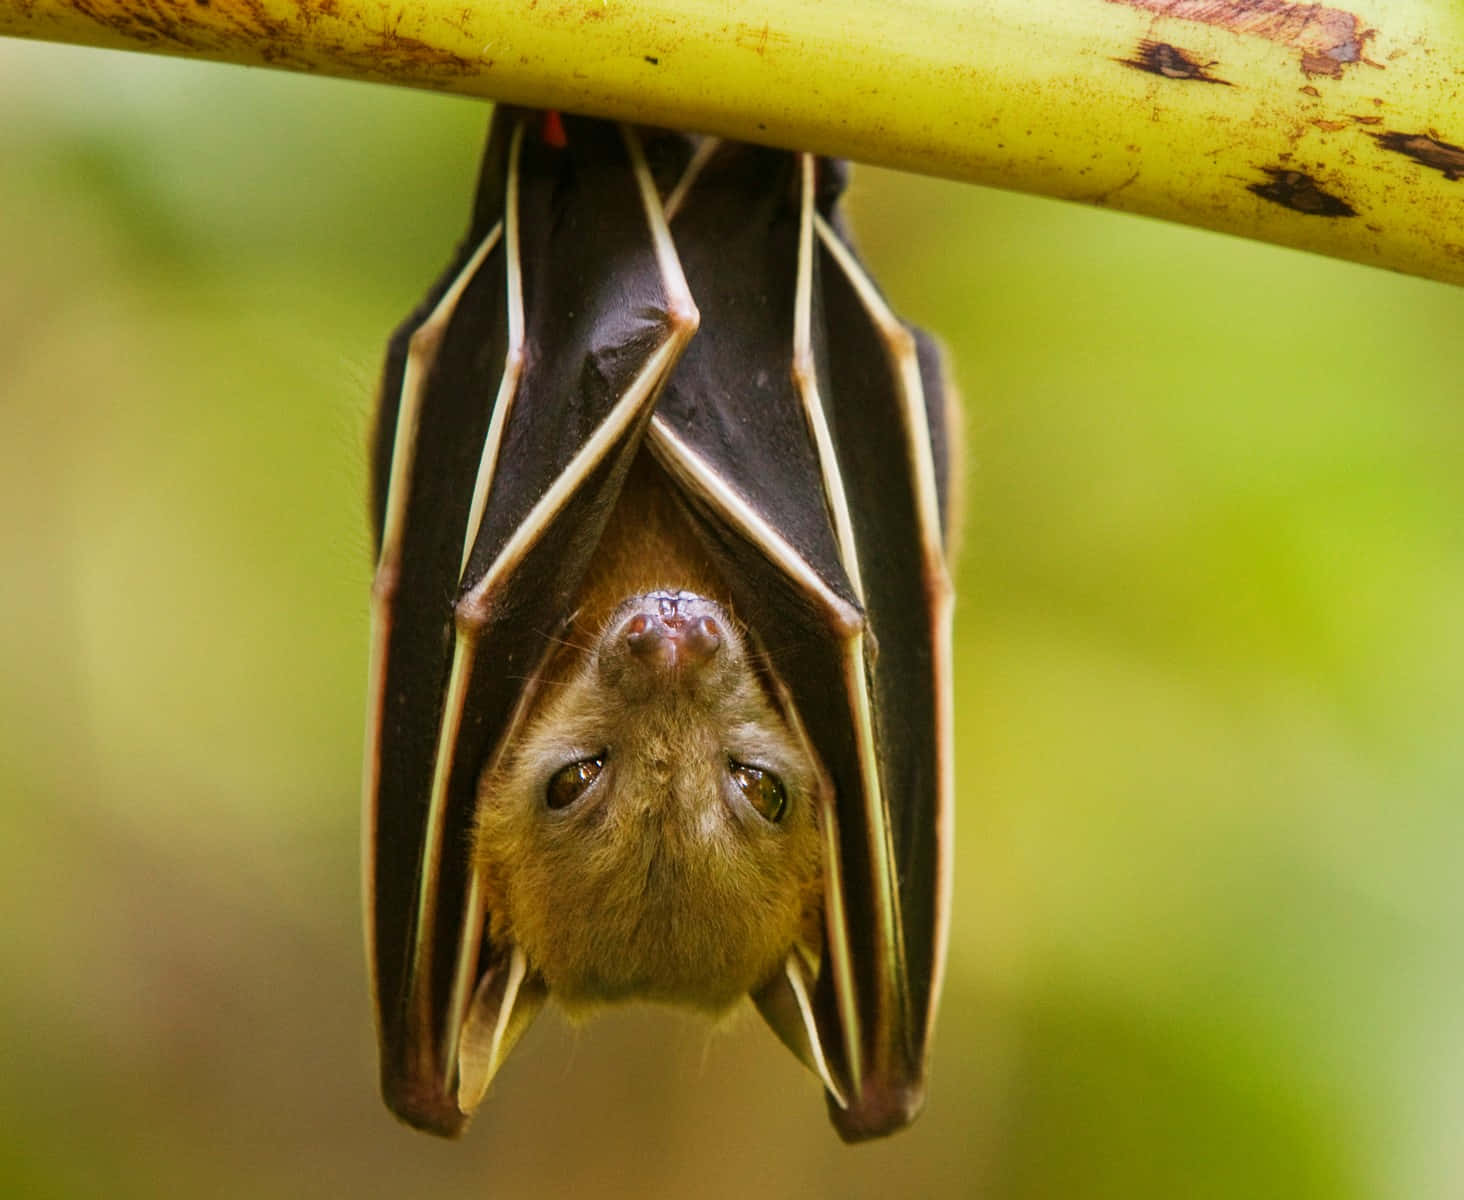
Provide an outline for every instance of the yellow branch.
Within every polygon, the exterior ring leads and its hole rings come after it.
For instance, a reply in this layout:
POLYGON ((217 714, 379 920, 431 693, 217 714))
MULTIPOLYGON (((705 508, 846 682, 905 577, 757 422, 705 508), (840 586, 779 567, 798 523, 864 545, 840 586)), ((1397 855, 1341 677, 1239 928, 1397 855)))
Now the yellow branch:
POLYGON ((1457 0, 1369 0, 1351 10, 1277 0, 475 0, 0 0, 0 34, 192 56, 414 86, 713 132, 1142 213, 1464 284, 1464 5, 1457 0))

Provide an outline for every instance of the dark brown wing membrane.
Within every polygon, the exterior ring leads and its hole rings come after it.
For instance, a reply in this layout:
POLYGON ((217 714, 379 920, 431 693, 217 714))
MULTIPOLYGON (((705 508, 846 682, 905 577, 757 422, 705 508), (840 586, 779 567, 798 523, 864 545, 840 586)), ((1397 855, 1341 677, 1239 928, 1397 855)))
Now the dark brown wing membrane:
POLYGON ((398 1116, 437 1133, 455 1133, 465 1121, 455 1102, 456 1041, 464 1007, 477 981, 481 922, 466 854, 479 773, 508 732, 553 634, 557 633, 667 372, 695 326, 695 314, 663 230, 652 184, 633 140, 603 122, 568 122, 565 140, 530 114, 496 113, 474 224, 475 235, 501 211, 502 217, 435 290, 436 304, 389 360, 378 440, 380 537, 367 778, 367 882, 384 1094, 398 1116))
POLYGON ((382 1049, 382 1085, 394 1109, 435 1127, 450 1128, 452 1113, 437 1110, 430 1081, 438 1066, 435 1048, 412 1035, 407 1022, 433 763, 452 642, 452 608, 459 582, 463 533, 498 383, 506 362, 508 290, 503 232, 503 203, 511 125, 500 120, 493 126, 471 235, 425 304, 393 338, 383 382, 374 451, 378 562, 373 609, 373 652, 366 788, 366 865, 369 941, 382 1049), (465 373, 458 358, 468 346, 480 367, 465 373))
MULTIPOLYGON (((672 231, 686 276, 703 317, 703 328, 686 351, 656 410, 658 422, 714 467, 724 485, 755 507, 759 517, 848 605, 857 603, 842 568, 837 541, 829 519, 823 474, 793 377, 796 287, 800 232, 800 156, 737 143, 723 143, 705 164, 672 219, 672 231)), ((755 589, 768 574, 766 566, 751 567, 742 577, 755 589)), ((812 640, 826 642, 824 623, 812 640)), ((751 622, 766 640, 770 632, 751 622)))
MULTIPOLYGON (((901 948, 891 959, 903 976, 891 993, 898 999, 897 1020, 864 1028, 868 1114, 831 1108, 835 1123, 849 1136, 885 1132, 884 1121, 903 1125, 921 1104, 930 1030, 945 950, 950 842, 949 681, 948 627, 951 599, 941 519, 947 480, 945 391, 939 387, 938 359, 919 357, 915 336, 890 313, 867 275, 832 227, 819 228, 819 280, 826 337, 818 365, 858 555, 863 603, 873 641, 866 654, 888 822, 887 837, 901 948)), ((847 888, 876 867, 877 840, 861 842, 861 832, 840 821, 847 888)), ((852 895, 849 907, 857 967, 864 920, 852 895)), ((860 970, 861 989, 879 984, 860 970)))

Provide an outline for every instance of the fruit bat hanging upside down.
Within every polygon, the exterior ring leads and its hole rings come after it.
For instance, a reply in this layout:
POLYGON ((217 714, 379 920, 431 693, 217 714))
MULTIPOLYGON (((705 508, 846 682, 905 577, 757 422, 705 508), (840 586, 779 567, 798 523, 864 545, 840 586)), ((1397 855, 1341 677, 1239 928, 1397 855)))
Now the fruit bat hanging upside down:
POLYGON ((848 245, 837 209, 845 168, 823 157, 502 107, 494 114, 470 231, 453 263, 390 343, 375 434, 373 516, 377 540, 365 788, 368 934, 386 1103, 407 1122, 440 1134, 458 1133, 519 1035, 550 995, 573 1015, 636 997, 720 1013, 748 994, 774 1031, 822 1081, 835 1127, 850 1141, 901 1129, 920 1111, 947 933, 952 793, 949 635, 954 411, 931 342, 893 315, 848 245))

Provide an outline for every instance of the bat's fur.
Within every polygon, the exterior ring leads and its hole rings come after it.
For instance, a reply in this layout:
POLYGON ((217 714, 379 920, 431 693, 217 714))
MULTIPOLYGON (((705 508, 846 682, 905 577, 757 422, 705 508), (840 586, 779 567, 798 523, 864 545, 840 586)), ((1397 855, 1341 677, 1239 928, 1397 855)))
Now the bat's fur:
POLYGON ((648 460, 632 471, 586 584, 574 627, 516 746, 481 783, 475 861, 487 897, 490 940, 501 950, 515 943, 571 1015, 607 1002, 641 998, 717 1011, 727 1008, 778 970, 795 942, 818 948, 822 895, 817 769, 765 689, 719 578, 648 460), (708 662, 674 672, 651 668, 628 652, 623 627, 647 593, 659 590, 693 592, 715 604, 722 641, 708 662), (772 771, 782 779, 789 804, 776 825, 756 813, 731 779, 732 760, 772 771), (560 810, 547 807, 545 785, 562 766, 603 753, 606 761, 598 778, 576 802, 560 810))

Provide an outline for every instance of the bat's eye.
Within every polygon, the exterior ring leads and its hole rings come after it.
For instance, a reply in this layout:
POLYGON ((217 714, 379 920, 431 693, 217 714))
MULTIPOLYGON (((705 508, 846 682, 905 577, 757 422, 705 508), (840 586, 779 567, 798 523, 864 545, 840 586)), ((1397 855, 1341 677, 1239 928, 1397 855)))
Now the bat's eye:
POLYGON ((563 809, 579 799, 600 774, 605 761, 605 753, 596 756, 577 761, 558 770, 550 779, 546 789, 546 805, 552 809, 563 809))
POLYGON ((772 823, 778 823, 784 816, 787 806, 786 792, 782 782, 774 773, 730 760, 729 767, 733 781, 754 809, 764 818, 772 823))

